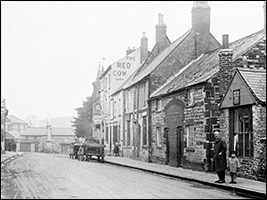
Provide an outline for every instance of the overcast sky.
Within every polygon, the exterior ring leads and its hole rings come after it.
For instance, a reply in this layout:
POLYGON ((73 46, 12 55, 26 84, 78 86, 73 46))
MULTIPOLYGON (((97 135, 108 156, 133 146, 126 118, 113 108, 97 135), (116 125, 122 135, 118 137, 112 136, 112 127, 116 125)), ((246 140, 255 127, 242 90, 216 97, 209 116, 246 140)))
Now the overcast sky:
MULTIPOLYGON (((77 116, 75 108, 82 106, 82 102, 86 100, 86 96, 91 96, 93 90, 92 83, 96 78, 98 64, 102 61, 102 57, 106 58, 104 62, 104 69, 126 55, 127 47, 140 47, 140 39, 144 30, 148 39, 149 52, 155 43, 155 27, 158 21, 158 13, 163 13, 164 21, 167 26, 167 35, 172 42, 191 28, 191 11, 194 1, 80 1, 1 1, 1 98, 6 98, 6 105, 9 113, 23 119, 30 115, 36 115, 40 118, 66 116, 77 116)), ((260 30, 264 28, 263 1, 210 1, 211 13, 211 24, 210 31, 221 44, 222 34, 229 34, 230 42, 260 30)))

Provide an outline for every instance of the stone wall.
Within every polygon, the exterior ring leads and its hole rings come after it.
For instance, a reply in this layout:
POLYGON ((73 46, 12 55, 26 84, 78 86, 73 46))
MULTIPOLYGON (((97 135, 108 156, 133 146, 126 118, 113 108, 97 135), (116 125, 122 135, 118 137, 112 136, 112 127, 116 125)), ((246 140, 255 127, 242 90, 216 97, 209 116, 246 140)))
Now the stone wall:
POLYGON ((194 147, 184 148, 182 163, 182 167, 194 169, 199 170, 205 170, 204 164, 206 164, 207 156, 211 156, 211 154, 208 155, 207 152, 208 147, 206 145, 207 140, 212 142, 212 130, 220 127, 219 122, 220 112, 218 104, 216 101, 216 96, 219 96, 219 91, 217 88, 219 87, 218 78, 214 77, 206 83, 195 86, 186 90, 180 91, 173 94, 165 97, 161 99, 161 103, 162 107, 160 111, 156 109, 156 100, 151 102, 151 106, 152 114, 151 112, 152 140, 152 162, 162 164, 164 164, 165 158, 166 144, 165 140, 163 136, 164 131, 163 130, 167 125, 165 119, 165 114, 164 109, 167 104, 175 99, 178 99, 182 101, 187 105, 184 109, 184 122, 183 127, 185 131, 186 126, 193 125, 194 127, 194 147), (188 101, 186 97, 187 90, 191 90, 193 94, 194 102, 192 105, 188 105, 188 101), (161 140, 162 142, 160 146, 156 144, 156 132, 158 127, 162 128, 161 129, 161 140))

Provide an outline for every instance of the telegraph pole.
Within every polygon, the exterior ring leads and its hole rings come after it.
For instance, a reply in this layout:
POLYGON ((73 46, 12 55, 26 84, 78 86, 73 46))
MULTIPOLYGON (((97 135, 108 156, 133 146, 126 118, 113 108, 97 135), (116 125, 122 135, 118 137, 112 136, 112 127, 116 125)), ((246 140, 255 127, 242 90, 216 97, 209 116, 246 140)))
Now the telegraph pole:
POLYGON ((5 99, 1 99, 1 140, 2 138, 1 144, 2 142, 1 146, 2 150, 1 153, 5 154, 5 148, 6 132, 6 117, 8 114, 8 110, 6 108, 5 99), (3 133, 2 131, 2 125, 3 127, 3 133), (3 137, 2 135, 3 134, 3 137))

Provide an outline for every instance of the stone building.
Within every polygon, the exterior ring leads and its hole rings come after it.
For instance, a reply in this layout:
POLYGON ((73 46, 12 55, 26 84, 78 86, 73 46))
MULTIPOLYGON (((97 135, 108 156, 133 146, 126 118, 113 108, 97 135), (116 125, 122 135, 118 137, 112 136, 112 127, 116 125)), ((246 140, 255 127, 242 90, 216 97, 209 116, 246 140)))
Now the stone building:
POLYGON ((221 127, 224 132, 228 134, 228 146, 230 151, 233 150, 237 152, 237 156, 240 158, 241 166, 240 174, 254 178, 261 178, 265 177, 266 182, 266 174, 261 171, 262 165, 261 160, 263 156, 266 156, 266 82, 266 69, 258 69, 249 65, 245 68, 237 68, 235 72, 231 83, 221 103, 222 114, 221 117, 221 127))
POLYGON ((150 136, 151 128, 149 121, 151 120, 149 113, 150 112, 148 102, 149 96, 167 81, 167 79, 180 70, 192 60, 198 57, 203 53, 217 48, 221 46, 218 41, 214 38, 210 32, 210 8, 207 1, 195 1, 192 10, 192 26, 190 30, 172 43, 171 43, 166 34, 166 26, 163 20, 163 15, 159 14, 158 24, 156 26, 156 43, 149 57, 140 67, 130 79, 123 87, 124 95, 124 125, 123 134, 125 139, 123 145, 123 154, 126 156, 145 161, 151 162, 152 145, 150 136))
POLYGON ((228 149, 233 150, 232 138, 229 134, 229 115, 225 106, 223 106, 224 110, 220 111, 220 104, 232 80, 235 68, 239 67, 248 68, 262 68, 266 69, 266 30, 262 30, 233 42, 229 44, 228 35, 223 35, 223 45, 219 48, 201 55, 196 59, 192 61, 171 78, 161 87, 150 96, 151 129, 152 155, 152 162, 166 164, 173 166, 197 169, 209 171, 213 170, 212 158, 214 139, 213 130, 219 128, 222 130, 223 138, 227 141, 228 149))
POLYGON ((46 127, 31 127, 27 129, 23 132, 21 134, 20 147, 20 151, 29 152, 49 152, 64 153, 68 153, 70 143, 74 141, 76 137, 72 129, 73 128, 63 127, 52 127, 49 125, 46 127))

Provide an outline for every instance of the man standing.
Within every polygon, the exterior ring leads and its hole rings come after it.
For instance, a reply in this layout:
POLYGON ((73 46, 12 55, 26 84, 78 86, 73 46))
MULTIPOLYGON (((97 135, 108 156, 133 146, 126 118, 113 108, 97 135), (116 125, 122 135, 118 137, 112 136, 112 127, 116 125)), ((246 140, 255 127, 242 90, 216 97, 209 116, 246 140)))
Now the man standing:
POLYGON ((215 183, 225 183, 225 171, 227 168, 226 151, 227 149, 226 142, 222 140, 220 133, 220 130, 214 130, 215 142, 213 158, 214 162, 214 168, 217 173, 219 180, 215 181, 215 183))

